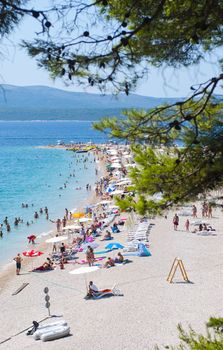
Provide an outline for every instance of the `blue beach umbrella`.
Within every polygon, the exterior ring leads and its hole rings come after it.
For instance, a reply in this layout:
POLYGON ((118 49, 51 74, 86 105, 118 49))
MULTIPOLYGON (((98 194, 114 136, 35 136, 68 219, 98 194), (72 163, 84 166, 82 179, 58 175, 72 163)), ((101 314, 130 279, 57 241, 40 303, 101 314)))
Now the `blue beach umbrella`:
POLYGON ((125 247, 119 243, 115 242, 117 243, 110 243, 104 247, 107 249, 122 249, 125 247))
POLYGON ((115 186, 108 186, 106 189, 106 193, 110 193, 114 191, 115 190, 115 186))

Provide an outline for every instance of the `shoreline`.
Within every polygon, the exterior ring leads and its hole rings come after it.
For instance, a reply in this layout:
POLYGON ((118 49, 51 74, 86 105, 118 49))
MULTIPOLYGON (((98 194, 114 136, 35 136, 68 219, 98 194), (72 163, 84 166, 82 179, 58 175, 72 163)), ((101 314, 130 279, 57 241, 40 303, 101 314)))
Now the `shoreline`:
MULTIPOLYGON (((0 271, 0 295, 3 290, 12 279, 16 277, 15 272, 15 262, 11 261, 11 262, 3 264, 2 268, 0 271)), ((57 232, 56 228, 51 230, 46 234, 41 233, 37 236, 38 242, 38 250, 45 252, 42 257, 38 258, 38 263, 40 263, 46 259, 47 254, 51 253, 51 249, 50 245, 45 243, 45 241, 47 238, 55 236, 57 232)), ((77 208, 76 207, 77 211, 83 211, 87 204, 94 204, 97 202, 97 198, 95 194, 94 189, 90 192, 88 198, 82 200, 77 208)), ((98 179, 105 175, 106 171, 104 162, 101 158, 103 154, 99 153, 99 161, 95 163, 95 169, 98 169, 98 179)), ((32 258, 26 258, 22 256, 23 259, 22 264, 22 271, 25 266, 26 270, 32 263, 33 265, 32 258)), ((36 245, 30 245, 30 250, 35 248, 36 245)), ((73 220, 68 220, 67 224, 71 224, 73 220)), ((42 233, 45 233, 44 229, 42 233)))
MULTIPOLYGON (((81 260, 86 258, 85 252, 78 251, 75 256, 78 260, 72 260, 61 269, 57 264, 55 269, 41 273, 24 273, 8 281, 1 293, 2 309, 0 315, 0 321, 2 325, 0 341, 12 350, 20 348, 37 350, 41 347, 48 350, 61 349, 72 350, 76 348, 83 350, 90 348, 113 350, 136 350, 153 349, 157 345, 161 348, 174 346, 179 344, 177 326, 180 322, 186 331, 189 325, 196 331, 205 334, 205 324, 210 316, 222 316, 223 310, 221 306, 223 276, 222 271, 223 235, 222 226, 223 220, 222 211, 218 208, 213 210, 213 218, 202 218, 201 211, 202 201, 194 203, 198 209, 198 218, 193 219, 191 206, 183 206, 168 211, 166 217, 160 216, 153 219, 148 219, 149 233, 147 237, 147 226, 145 243, 149 245, 150 256, 137 256, 131 251, 127 253, 127 263, 114 266, 110 268, 104 268, 104 261, 93 263, 99 268, 88 274, 79 274, 77 270, 82 266, 81 260), (45 295, 43 291, 46 285, 49 289, 51 313, 57 317, 63 317, 71 329, 71 335, 51 342, 44 343, 34 340, 32 336, 27 337, 24 332, 34 319, 41 323, 48 313, 45 307, 45 295), (86 300, 86 286, 92 280, 99 290, 111 288, 115 285, 120 290, 122 295, 102 298, 86 300), (182 259, 189 281, 183 279, 179 268, 172 283, 168 283, 167 278, 175 257, 182 259), (208 222, 215 229, 202 236, 197 228, 196 220, 208 222), (173 218, 176 211, 179 216, 179 226, 174 231, 173 218), (23 283, 28 284, 18 295, 11 296, 23 283), (186 232, 185 223, 188 218, 190 222, 190 229, 186 232)), ((116 242, 126 247, 129 241, 136 238, 133 234, 138 231, 139 238, 145 230, 137 230, 136 226, 129 225, 131 214, 122 212, 120 217, 126 224, 119 226, 120 232, 112 233, 113 239, 112 243, 116 242)), ((101 236, 95 239, 98 244, 96 253, 100 252, 110 258, 117 256, 118 250, 112 251, 106 250, 108 242, 103 241, 101 236)), ((95 200, 101 202, 101 193, 107 186, 100 188, 100 193, 95 200)), ((101 222, 100 215, 104 210, 97 207, 96 214, 101 222)), ((139 223, 139 216, 134 214, 134 222, 139 223)), ((103 159, 100 164, 101 170, 105 170, 103 159)), ((119 182, 119 174, 116 178, 115 182, 119 182)), ((103 228, 102 237, 107 228, 103 228)), ((52 318, 45 322, 54 322, 52 318)), ((118 221, 119 216, 112 220, 118 221)))
MULTIPOLYGON (((59 151, 55 150, 55 152, 50 150, 42 152, 37 150, 33 152, 34 146, 29 146, 32 150, 27 153, 30 159, 38 159, 38 166, 41 169, 45 168, 45 171, 40 170, 40 180, 35 179, 35 174, 26 170, 25 182, 24 180, 21 186, 21 190, 18 181, 14 181, 8 190, 7 187, 10 184, 6 180, 3 184, 3 196, 0 201, 1 213, 1 221, 3 224, 3 219, 7 216, 11 231, 7 232, 5 223, 3 226, 3 236, 0 240, 0 244, 3 250, 1 257, 0 270, 5 263, 10 262, 11 254, 11 249, 13 255, 17 253, 17 247, 23 246, 27 236, 34 234, 37 236, 46 236, 53 230, 55 226, 50 220, 55 220, 63 215, 64 208, 68 207, 70 212, 76 209, 83 201, 87 202, 91 192, 86 190, 86 185, 89 181, 93 190, 96 181, 95 170, 97 164, 93 162, 93 152, 88 152, 88 154, 79 156, 73 154, 73 152, 67 153, 63 150, 63 154, 59 151), (47 173, 48 163, 44 164, 44 159, 51 159, 52 154, 54 172, 50 170, 50 176, 43 177, 47 173), (14 223, 16 217, 21 218, 21 221, 16 227, 14 223), (48 207, 49 211, 48 219, 43 209, 44 207, 48 207), (8 206, 7 191, 9 191, 9 196, 12 204, 8 206), (36 210, 39 216, 37 220, 33 215, 36 210), (27 207, 23 207, 23 203, 27 203, 27 207), (34 193, 31 192, 34 187, 34 193), (40 208, 43 208, 40 214, 40 208), (87 158, 87 163, 84 162, 87 158), (81 173, 84 172, 84 177, 81 173)), ((38 168, 37 169, 37 177, 38 175, 38 168)))

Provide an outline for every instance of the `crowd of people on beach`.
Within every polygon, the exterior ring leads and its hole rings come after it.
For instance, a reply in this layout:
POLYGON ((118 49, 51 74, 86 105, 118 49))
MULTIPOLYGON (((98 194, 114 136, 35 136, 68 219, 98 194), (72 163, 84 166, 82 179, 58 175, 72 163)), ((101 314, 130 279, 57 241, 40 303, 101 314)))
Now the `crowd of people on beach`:
MULTIPOLYGON (((203 218, 207 218, 209 219, 213 217, 213 209, 211 203, 207 203, 205 200, 202 204, 201 209, 201 217, 203 218)), ((191 232, 193 233, 205 231, 215 231, 215 230, 212 226, 207 223, 203 222, 204 223, 198 223, 198 230, 197 228, 193 228, 191 232)), ((175 231, 177 231, 180 222, 179 215, 176 213, 173 218, 173 226, 175 231)), ((198 217, 198 213, 197 206, 194 204, 193 203, 191 210, 191 215, 193 219, 197 219, 198 217)), ((188 218, 187 218, 184 224, 185 229, 188 233, 190 230, 190 226, 191 224, 188 218)))
MULTIPOLYGON (((73 239, 69 244, 65 244, 63 241, 59 243, 54 243, 53 246, 52 253, 43 264, 35 269, 35 271, 43 271, 50 270, 57 266, 64 270, 64 265, 70 261, 74 260, 75 256, 78 252, 83 252, 84 250, 83 246, 86 246, 85 257, 85 263, 92 267, 96 261, 101 261, 101 258, 95 258, 94 247, 91 243, 95 242, 96 238, 100 237, 100 241, 108 241, 113 239, 112 235, 120 232, 120 227, 126 223, 120 219, 113 221, 110 227, 108 225, 106 221, 111 213, 115 219, 118 213, 118 210, 108 210, 108 205, 105 203, 101 203, 100 208, 95 209, 94 205, 87 206, 85 214, 85 218, 89 218, 91 220, 91 224, 84 222, 78 222, 80 228, 74 232, 75 234, 73 239)), ((113 195, 106 191, 113 176, 113 172, 109 171, 107 175, 101 176, 99 180, 95 184, 95 193, 96 197, 100 197, 101 200, 106 199, 110 202, 113 195)), ((63 238, 63 231, 66 225, 73 223, 74 218, 72 212, 65 208, 64 216, 55 220, 49 220, 56 224, 56 238, 62 236, 63 238)), ((124 259, 123 255, 119 252, 115 258, 109 257, 108 256, 102 267, 107 268, 115 266, 115 263, 122 263, 124 259)), ((40 212, 35 212, 35 219, 38 219, 39 215, 46 213, 45 209, 40 212)), ((127 171, 121 170, 120 172, 121 176, 125 176, 127 171)), ((87 191, 92 188, 87 183, 86 188, 87 191)), ((101 155, 100 159, 104 159, 105 155, 101 155)), ((97 154, 96 156, 99 161, 99 157, 97 154)))
MULTIPOLYGON (((10 219, 6 216, 3 221, 0 225, 0 238, 3 238, 5 232, 9 233, 13 230, 15 230, 19 228, 21 224, 25 224, 28 227, 36 223, 41 217, 41 220, 44 216, 47 221, 55 222, 55 220, 50 220, 49 215, 49 210, 47 206, 42 207, 37 210, 35 210, 33 214, 33 218, 26 220, 20 217, 15 217, 14 219, 10 218, 10 219)), ((93 159, 89 157, 90 153, 82 155, 74 155, 74 161, 69 163, 69 168, 71 172, 64 183, 63 186, 59 187, 60 190, 68 188, 69 180, 72 177, 76 178, 75 171, 77 170, 77 166, 83 164, 86 171, 88 169, 87 164, 90 162, 96 162, 97 153, 95 152, 93 159)), ((85 188, 88 192, 92 191, 92 187, 90 183, 87 183, 84 187, 78 186, 74 190, 80 190, 85 188)), ((31 207, 34 208, 34 204, 30 203, 22 202, 20 207, 23 209, 27 209, 31 207)), ((69 216, 66 212, 66 219, 65 217, 61 219, 61 225, 65 226, 64 222, 72 219, 72 214, 70 211, 69 216)), ((58 176, 64 176, 61 172, 58 176)), ((78 184, 78 180, 75 180, 76 184, 78 184)), ((61 197, 61 194, 58 195, 61 197)), ((60 226, 59 224, 58 222, 58 226, 60 226)))

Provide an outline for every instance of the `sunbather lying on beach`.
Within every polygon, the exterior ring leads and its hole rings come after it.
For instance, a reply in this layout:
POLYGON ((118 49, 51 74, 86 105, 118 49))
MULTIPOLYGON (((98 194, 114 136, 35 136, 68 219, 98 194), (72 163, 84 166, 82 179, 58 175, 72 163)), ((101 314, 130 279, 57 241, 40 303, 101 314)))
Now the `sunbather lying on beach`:
POLYGON ((53 270, 53 261, 49 258, 48 257, 46 262, 45 262, 40 266, 32 270, 35 271, 44 271, 53 270))
POLYGON ((213 227, 208 224, 204 224, 206 223, 202 224, 199 224, 199 228, 197 229, 192 230, 194 231, 190 231, 193 233, 205 231, 216 231, 216 230, 212 228, 213 227))
POLYGON ((113 290, 111 289, 107 289, 99 290, 97 286, 92 282, 94 281, 90 281, 89 285, 88 290, 87 296, 85 297, 86 299, 95 298, 97 299, 98 298, 109 295, 115 295, 113 290))

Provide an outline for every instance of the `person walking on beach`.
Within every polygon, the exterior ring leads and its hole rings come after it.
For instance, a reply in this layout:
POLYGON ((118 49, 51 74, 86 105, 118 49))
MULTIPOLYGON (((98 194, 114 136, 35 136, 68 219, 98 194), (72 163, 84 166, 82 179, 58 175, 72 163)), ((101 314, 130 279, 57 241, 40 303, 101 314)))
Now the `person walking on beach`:
POLYGON ((88 246, 86 253, 86 259, 89 265, 89 266, 93 266, 94 260, 94 252, 92 247, 88 246))
POLYGON ((64 216, 62 220, 62 223, 63 229, 66 225, 67 220, 65 216, 64 216))
POLYGON ((57 231, 58 232, 60 232, 61 228, 61 224, 62 224, 60 219, 57 219, 56 223, 57 231))
POLYGON ((193 205, 192 208, 192 214, 193 218, 197 218, 197 209, 195 205, 193 205))
POLYGON ((176 213, 173 219, 174 229, 175 230, 177 230, 179 223, 179 218, 177 214, 176 213))
POLYGON ((190 223, 188 218, 185 223, 185 226, 187 233, 189 230, 190 223))
POLYGON ((213 217, 212 214, 212 207, 210 203, 208 205, 208 218, 212 218, 213 217))
POLYGON ((16 257, 13 259, 16 263, 16 275, 19 275, 20 273, 21 267, 21 263, 23 259, 21 257, 19 253, 18 253, 16 257))
MULTIPOLYGON (((56 253, 57 251, 57 243, 55 243, 53 244, 52 253, 56 253)), ((58 237, 59 236, 57 233, 55 237, 58 237)))

